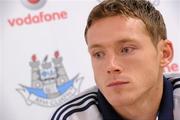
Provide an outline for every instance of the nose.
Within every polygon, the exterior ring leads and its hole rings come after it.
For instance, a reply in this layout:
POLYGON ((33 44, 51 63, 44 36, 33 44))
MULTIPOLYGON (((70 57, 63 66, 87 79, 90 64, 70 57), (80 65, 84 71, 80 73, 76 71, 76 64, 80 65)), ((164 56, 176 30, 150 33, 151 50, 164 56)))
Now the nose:
POLYGON ((119 64, 121 64, 119 59, 115 56, 111 56, 109 59, 107 69, 107 73, 110 74, 117 74, 121 73, 123 69, 121 65, 119 64))

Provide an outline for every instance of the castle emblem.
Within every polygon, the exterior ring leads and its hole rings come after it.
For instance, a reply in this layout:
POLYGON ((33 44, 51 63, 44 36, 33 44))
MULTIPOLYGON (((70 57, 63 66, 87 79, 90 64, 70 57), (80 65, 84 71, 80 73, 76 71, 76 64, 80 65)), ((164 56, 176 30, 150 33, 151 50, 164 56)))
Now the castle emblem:
POLYGON ((54 52, 54 56, 50 62, 48 62, 48 56, 45 56, 45 57, 42 63, 38 60, 36 55, 32 55, 32 59, 29 63, 29 64, 31 68, 31 87, 28 87, 24 85, 19 85, 22 87, 18 89, 17 90, 23 97, 28 105, 35 104, 37 104, 41 106, 50 107, 58 106, 67 100, 68 98, 78 94, 83 77, 79 77, 79 73, 72 78, 70 80, 62 63, 63 59, 60 55, 58 50, 57 52, 54 52))

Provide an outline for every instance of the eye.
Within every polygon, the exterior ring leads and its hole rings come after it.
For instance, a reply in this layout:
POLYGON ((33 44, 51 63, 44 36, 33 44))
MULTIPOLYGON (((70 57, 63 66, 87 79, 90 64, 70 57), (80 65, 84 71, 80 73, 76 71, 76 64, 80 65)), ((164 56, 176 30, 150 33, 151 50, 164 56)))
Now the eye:
POLYGON ((94 58, 99 59, 103 58, 105 56, 104 52, 95 52, 93 55, 94 58))
POLYGON ((125 47, 121 49, 121 53, 123 54, 127 54, 132 53, 135 48, 131 47, 125 47))

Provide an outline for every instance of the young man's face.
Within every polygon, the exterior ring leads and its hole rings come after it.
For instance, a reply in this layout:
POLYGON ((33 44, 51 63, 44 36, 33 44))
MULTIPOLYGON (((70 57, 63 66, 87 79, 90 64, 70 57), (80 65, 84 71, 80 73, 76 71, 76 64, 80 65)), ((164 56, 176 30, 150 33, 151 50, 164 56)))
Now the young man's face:
POLYGON ((87 33, 87 41, 89 52, 91 56, 92 64, 96 83, 101 92, 102 92, 108 101, 114 106, 121 106, 135 103, 138 100, 145 98, 153 92, 157 91, 162 88, 162 67, 160 63, 162 56, 162 52, 161 50, 162 46, 161 42, 158 43, 157 48, 154 46, 144 24, 141 20, 133 18, 128 18, 120 16, 113 16, 115 17, 110 17, 99 20, 94 23, 89 29, 87 33))

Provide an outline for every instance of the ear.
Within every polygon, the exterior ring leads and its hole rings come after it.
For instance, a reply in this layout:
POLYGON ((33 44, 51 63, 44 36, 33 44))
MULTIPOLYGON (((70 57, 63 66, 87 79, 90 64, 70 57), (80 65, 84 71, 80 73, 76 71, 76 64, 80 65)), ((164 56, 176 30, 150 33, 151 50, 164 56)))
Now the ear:
POLYGON ((160 62, 162 63, 160 63, 162 67, 165 67, 166 66, 172 61, 174 53, 173 46, 172 42, 168 40, 162 40, 162 42, 161 40, 162 44, 161 48, 162 46, 161 50, 162 54, 161 61, 160 62))

